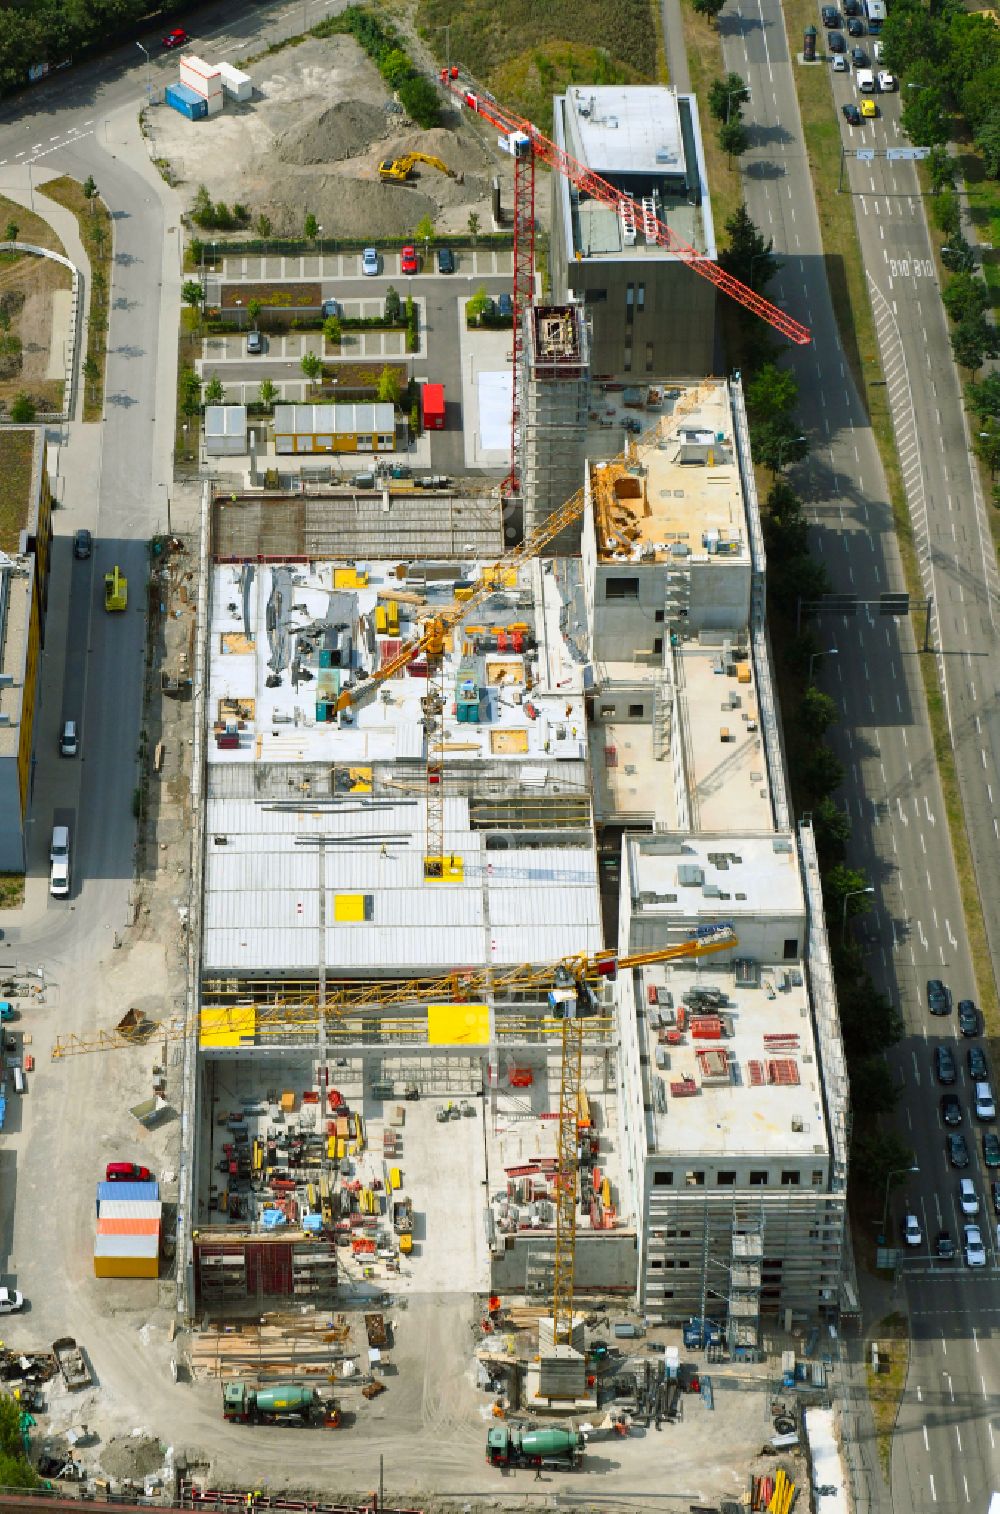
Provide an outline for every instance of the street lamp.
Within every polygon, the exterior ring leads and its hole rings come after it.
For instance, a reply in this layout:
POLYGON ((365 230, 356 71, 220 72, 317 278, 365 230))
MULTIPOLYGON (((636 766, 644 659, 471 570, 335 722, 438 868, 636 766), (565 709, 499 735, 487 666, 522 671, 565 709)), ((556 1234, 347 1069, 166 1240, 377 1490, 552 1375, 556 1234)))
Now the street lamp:
POLYGON ((841 944, 843 945, 846 939, 847 913, 848 902, 851 897, 865 894, 872 895, 876 892, 874 886, 869 885, 864 887, 847 891, 843 897, 842 929, 841 944))
POLYGON ((916 1164, 891 1170, 887 1175, 885 1190, 885 1196, 881 1228, 881 1232, 884 1238, 886 1232, 890 1183, 893 1176, 903 1173, 910 1173, 917 1174, 920 1170, 916 1164))
POLYGON ((319 255, 322 259, 323 248, 322 247, 323 225, 317 225, 317 236, 319 248, 319 255))
POLYGON ((726 111, 725 120, 728 125, 730 115, 730 103, 732 98, 737 97, 744 97, 749 101, 749 91, 745 84, 741 84, 737 89, 727 92, 726 99, 726 111))
POLYGON ((238 325, 238 329, 242 331, 242 298, 236 297, 235 304, 237 309, 238 325))
POLYGON ((810 654, 809 661, 807 683, 807 687, 811 687, 813 682, 813 671, 815 662, 819 657, 838 655, 838 648, 834 647, 823 651, 816 651, 810 654))
POLYGON ((150 71, 150 57, 148 51, 138 40, 136 43, 137 48, 144 54, 146 66, 146 84, 147 102, 151 98, 150 71))
POLYGON ((777 466, 776 471, 781 472, 783 456, 787 447, 807 442, 807 438, 803 433, 795 437, 781 439, 778 443, 777 452, 777 466))

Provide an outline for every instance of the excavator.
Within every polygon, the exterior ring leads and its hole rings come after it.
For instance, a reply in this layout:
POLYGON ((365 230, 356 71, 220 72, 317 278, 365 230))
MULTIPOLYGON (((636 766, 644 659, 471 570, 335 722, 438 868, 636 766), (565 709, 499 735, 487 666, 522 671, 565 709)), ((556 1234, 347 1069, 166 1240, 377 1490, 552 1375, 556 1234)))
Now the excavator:
POLYGON ((395 159, 387 159, 380 162, 378 170, 380 181, 405 185, 411 178, 415 164, 423 163, 435 168, 450 178, 455 178, 461 183, 463 178, 452 170, 438 157, 418 152, 412 152, 395 159))

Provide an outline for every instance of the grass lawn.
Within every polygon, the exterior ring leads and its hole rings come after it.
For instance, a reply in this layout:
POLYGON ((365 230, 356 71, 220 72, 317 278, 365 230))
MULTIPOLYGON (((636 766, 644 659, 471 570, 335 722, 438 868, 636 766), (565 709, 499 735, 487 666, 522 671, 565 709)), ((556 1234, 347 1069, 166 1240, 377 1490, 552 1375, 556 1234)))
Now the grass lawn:
POLYGON ((110 274, 113 251, 113 229, 110 215, 99 195, 88 201, 78 180, 65 176, 46 183, 40 192, 71 211, 77 218, 81 238, 90 260, 89 337, 85 363, 94 367, 92 377, 84 379, 84 399, 83 420, 99 421, 103 413, 110 274))
POLYGON ((884 1474, 888 1478, 892 1439, 908 1369, 909 1349, 908 1322, 904 1315, 893 1313, 883 1318, 866 1341, 867 1384, 875 1422, 877 1450, 884 1474), (872 1343, 878 1343, 879 1369, 877 1374, 872 1370, 872 1343))
POLYGON ((992 243, 992 249, 985 250, 982 257, 982 273, 991 291, 994 317, 1000 316, 1000 181, 985 177, 981 155, 970 148, 965 148, 958 153, 959 166, 966 185, 969 210, 980 243, 992 243))
POLYGON ((22 907, 24 902, 25 886, 25 879, 23 874, 0 874, 0 909, 10 909, 22 907))
POLYGON ((718 145, 718 124, 709 114, 707 106, 708 90, 714 79, 723 77, 727 71, 723 63, 720 35, 715 25, 693 11, 691 0, 681 0, 685 44, 692 89, 698 99, 701 129, 716 238, 720 244, 727 240, 724 230, 725 223, 743 201, 744 195, 738 165, 731 165, 728 156, 718 145))
POLYGON ((6 228, 11 222, 19 228, 16 240, 34 244, 65 255, 65 249, 51 226, 36 213, 16 202, 0 194, 0 231, 6 241, 6 228))
POLYGON ((19 533, 25 523, 25 507, 31 480, 34 439, 33 431, 7 430, 0 430, 0 552, 17 553, 19 533))

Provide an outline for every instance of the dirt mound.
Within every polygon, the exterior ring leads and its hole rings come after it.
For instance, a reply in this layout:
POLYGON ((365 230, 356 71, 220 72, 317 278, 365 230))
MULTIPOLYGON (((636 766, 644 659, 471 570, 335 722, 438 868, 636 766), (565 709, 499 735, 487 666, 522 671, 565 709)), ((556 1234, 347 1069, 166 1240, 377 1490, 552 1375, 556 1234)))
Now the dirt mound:
POLYGON ((345 99, 330 107, 285 135, 279 142, 277 154, 280 159, 291 164, 307 166, 340 161, 357 156, 386 134, 387 118, 385 111, 377 105, 354 99, 345 99))
POLYGON ((165 1453, 159 1441, 142 1435, 116 1436, 105 1447, 100 1458, 101 1467, 107 1475, 120 1479, 140 1480, 155 1472, 163 1466, 165 1453))
POLYGON ((427 214, 434 220, 437 209, 435 201, 416 189, 399 187, 334 173, 319 175, 312 173, 306 183, 293 174, 278 183, 269 183, 267 211, 277 226, 301 227, 303 203, 307 200, 317 220, 332 235, 361 238, 374 243, 385 236, 403 236, 414 231, 419 221, 427 214))

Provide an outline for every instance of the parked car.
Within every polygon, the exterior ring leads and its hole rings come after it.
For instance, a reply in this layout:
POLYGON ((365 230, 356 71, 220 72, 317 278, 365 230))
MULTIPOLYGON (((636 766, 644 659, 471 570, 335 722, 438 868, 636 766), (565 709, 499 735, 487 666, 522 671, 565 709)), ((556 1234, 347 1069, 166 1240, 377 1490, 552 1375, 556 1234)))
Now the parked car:
POLYGON ((508 293, 502 293, 497 297, 496 306, 497 313, 501 318, 511 319, 513 316, 514 308, 512 296, 508 293))
POLYGON ((59 746, 60 755, 66 757, 75 757, 78 752, 78 729, 76 720, 68 720, 63 723, 60 735, 59 746))
MULTIPOLYGON (((878 74, 878 82, 879 90, 886 93, 895 92, 898 88, 898 82, 895 76, 890 72, 881 70, 878 74)), ((878 57, 878 53, 876 53, 876 62, 878 57)))
POLYGON ((865 35, 865 29, 863 21, 857 18, 851 18, 848 22, 847 26, 848 34, 852 37, 857 38, 865 35))
POLYGON ((833 55, 832 63, 833 71, 838 72, 849 72, 849 67, 846 56, 842 54, 833 55))
POLYGON ((884 43, 879 40, 873 41, 873 58, 876 63, 881 62, 884 55, 884 43))
POLYGON ((324 318, 334 317, 338 317, 342 314, 340 304, 336 298, 329 298, 322 301, 322 314, 324 318))
POLYGON ((0 1286, 0 1314, 7 1314, 21 1310, 25 1299, 20 1291, 0 1286))
POLYGON ((79 560, 85 560, 91 556, 93 544, 92 534, 88 528, 80 528, 74 534, 74 557, 79 560))
POLYGON ((455 271, 455 259, 453 251, 447 247, 440 247, 437 251, 437 260, 438 272, 441 274, 453 274, 455 271))
POLYGON ((821 16, 823 24, 828 29, 837 27, 840 23, 840 15, 836 7, 829 5, 824 5, 821 9, 821 16))
POLYGON ((944 1086, 954 1084, 956 1080, 956 1066, 954 1056, 949 1046, 942 1044, 935 1046, 934 1054, 935 1072, 939 1083, 944 1086))
POLYGON ((1000 1182, 994 1180, 990 1184, 990 1191, 991 1201, 996 1215, 1000 1217, 1000 1182))
POLYGON ((415 247, 411 244, 403 246, 400 255, 400 266, 402 274, 416 274, 419 270, 419 262, 415 247))
POLYGON ((963 1230, 965 1257, 967 1265, 971 1267, 980 1267, 985 1266, 986 1262, 985 1250, 980 1229, 978 1225, 964 1225, 963 1230))
POLYGON ((948 1229, 940 1229, 937 1234, 935 1244, 935 1253, 938 1258, 944 1260, 952 1260, 955 1255, 955 1245, 948 1229))
POLYGON ((185 30, 181 28, 174 28, 165 36, 161 40, 161 46, 166 49, 169 50, 184 46, 190 41, 189 36, 185 30))
POLYGON ((70 851, 70 831, 68 826, 62 825, 54 825, 52 831, 50 845, 50 862, 68 860, 70 851))
POLYGON ((952 994, 941 979, 929 979, 926 988, 928 1007, 931 1015, 946 1015, 951 1012, 952 1004, 952 994))
POLYGON ((994 1131, 984 1131, 982 1137, 982 1147, 984 1164, 989 1169, 994 1169, 1000 1167, 1000 1137, 994 1131))
POLYGON ((106 1164, 106 1182, 128 1182, 145 1183, 153 1180, 153 1172, 145 1166, 128 1161, 113 1161, 106 1164))
POLYGON ((947 1154, 950 1165, 956 1169, 963 1169, 969 1166, 970 1158, 967 1144, 964 1135, 957 1131, 951 1131, 946 1134, 947 1154))
POLYGON ((974 1001, 966 999, 958 1001, 958 1025, 961 1035, 965 1037, 972 1037, 979 1034, 980 1024, 978 1009, 974 1001))
POLYGON ((969 1178, 961 1178, 959 1184, 959 1203, 962 1214, 968 1216, 975 1216, 979 1214, 980 1208, 980 1201, 973 1180, 969 1178))
POLYGON ((994 1121, 996 1117, 996 1112, 994 1096, 989 1083, 985 1081, 980 1081, 973 1084, 974 1112, 977 1119, 986 1122, 994 1121))
POLYGON ((246 344, 246 350, 248 355, 260 355, 263 350, 261 333, 257 330, 252 330, 247 333, 246 344))
POLYGON ((860 108, 862 119, 873 119, 879 117, 879 109, 875 101, 870 98, 863 98, 860 103, 860 108))
POLYGON ((379 272, 379 255, 376 248, 372 247, 366 247, 362 253, 362 273, 367 276, 376 276, 379 272))
POLYGON ((919 1247, 923 1241, 922 1232, 919 1220, 914 1213, 909 1212, 904 1216, 903 1231, 905 1242, 909 1247, 919 1247))
POLYGON ((988 1078, 988 1066, 985 1054, 980 1046, 969 1046, 967 1050, 967 1065, 970 1078, 974 1081, 980 1081, 988 1078))
POLYGON ((941 1096, 940 1105, 943 1124, 947 1127, 958 1127, 962 1122, 962 1106, 956 1094, 950 1093, 941 1096))
POLYGON ((831 31, 828 35, 828 45, 831 52, 835 54, 841 54, 846 53, 847 45, 843 34, 837 31, 831 31))
POLYGON ((52 861, 50 869, 50 895, 57 898, 67 898, 70 891, 70 867, 69 858, 52 861))
POLYGON ((843 116, 851 126, 860 126, 862 122, 860 111, 857 105, 851 102, 847 102, 841 107, 843 116))
POLYGON ((843 8, 843 14, 850 18, 857 17, 862 14, 862 9, 860 0, 844 0, 843 8))

